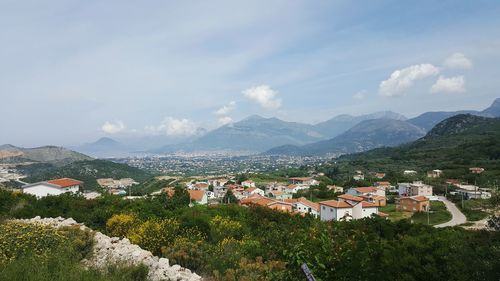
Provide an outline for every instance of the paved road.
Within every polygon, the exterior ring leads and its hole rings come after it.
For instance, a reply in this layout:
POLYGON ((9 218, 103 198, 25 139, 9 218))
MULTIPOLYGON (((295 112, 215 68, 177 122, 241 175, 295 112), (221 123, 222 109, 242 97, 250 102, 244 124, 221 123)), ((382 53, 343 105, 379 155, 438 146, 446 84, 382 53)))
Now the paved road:
POLYGON ((445 223, 437 225, 434 226, 436 227, 442 227, 453 226, 465 223, 466 222, 466 218, 464 214, 456 207, 454 203, 451 202, 444 197, 443 196, 439 196, 439 201, 442 201, 446 206, 448 210, 452 215, 452 219, 449 221, 445 223))

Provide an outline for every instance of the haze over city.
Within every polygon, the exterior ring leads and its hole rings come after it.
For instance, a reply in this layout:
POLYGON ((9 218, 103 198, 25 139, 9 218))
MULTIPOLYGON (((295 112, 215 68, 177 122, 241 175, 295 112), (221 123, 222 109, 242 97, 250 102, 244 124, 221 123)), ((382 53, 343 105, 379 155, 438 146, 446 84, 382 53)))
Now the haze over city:
POLYGON ((421 1, 403 4, 399 1, 366 2, 356 1, 336 1, 317 3, 306 1, 224 1, 192 2, 180 1, 137 3, 118 1, 2 1, 0 5, 0 22, 4 27, 0 32, 0 98, 2 109, 0 144, 7 143, 24 146, 54 145, 74 145, 93 141, 103 136, 118 137, 158 136, 187 137, 197 134, 199 128, 210 130, 255 114, 296 122, 317 123, 343 113, 357 115, 389 110, 412 117, 427 111, 485 109, 499 96, 500 56, 500 5, 495 1, 421 1))

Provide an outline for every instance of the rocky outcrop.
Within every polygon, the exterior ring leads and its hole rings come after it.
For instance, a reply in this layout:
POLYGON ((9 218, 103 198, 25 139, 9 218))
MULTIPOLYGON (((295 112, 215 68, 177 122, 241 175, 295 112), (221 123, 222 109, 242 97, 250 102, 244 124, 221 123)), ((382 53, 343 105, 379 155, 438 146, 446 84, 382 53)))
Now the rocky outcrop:
MULTIPOLYGON (((121 239, 117 237, 110 237, 105 235, 100 232, 94 232, 94 239, 95 243, 90 258, 82 261, 86 266, 97 268, 104 268, 110 264, 125 265, 136 265, 143 264, 148 267, 149 271, 148 278, 154 281, 164 280, 191 281, 202 280, 202 278, 189 270, 178 265, 170 266, 168 259, 155 256, 150 252, 142 249, 137 245, 131 243, 127 238, 121 239)), ((54 218, 42 218, 38 217, 30 219, 18 220, 16 221, 27 223, 36 223, 46 225, 53 227, 78 226, 83 230, 89 229, 84 225, 75 221, 71 218, 65 219, 60 217, 54 218)))

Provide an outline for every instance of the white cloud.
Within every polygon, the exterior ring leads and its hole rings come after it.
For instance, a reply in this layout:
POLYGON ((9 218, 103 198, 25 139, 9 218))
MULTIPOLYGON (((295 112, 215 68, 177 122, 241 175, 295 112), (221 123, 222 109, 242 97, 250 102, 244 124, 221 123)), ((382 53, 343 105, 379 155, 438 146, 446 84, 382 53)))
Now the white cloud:
POLYGON ((226 105, 222 106, 221 108, 216 111, 215 110, 215 114, 219 116, 226 115, 235 109, 236 103, 235 101, 231 101, 226 105))
POLYGON ((361 100, 365 99, 367 91, 365 90, 361 90, 363 91, 360 91, 356 93, 353 95, 353 99, 357 100, 361 100))
POLYGON ((233 122, 233 119, 231 117, 227 116, 223 116, 218 119, 218 121, 219 125, 223 126, 229 124, 233 122))
POLYGON ((468 69, 472 67, 472 62, 467 58, 466 58, 464 54, 460 53, 454 53, 444 61, 444 66, 451 69, 468 69))
POLYGON ((447 78, 440 76, 438 80, 436 82, 431 88, 431 93, 441 93, 439 92, 448 93, 454 93, 465 92, 465 81, 464 76, 459 76, 447 78))
POLYGON ((439 69, 431 64, 421 64, 417 65, 414 65, 395 71, 391 74, 390 78, 386 80, 381 82, 379 86, 379 92, 382 96, 391 97, 404 95, 405 91, 413 85, 415 81, 431 76, 435 76, 439 73, 439 69))
POLYGON ((163 121, 157 126, 147 126, 146 131, 156 134, 164 134, 168 136, 189 136, 197 134, 198 130, 195 124, 191 120, 187 119, 176 119, 171 117, 163 118, 163 121))
POLYGON ((281 107, 281 99, 276 98, 277 92, 272 89, 267 85, 263 85, 247 89, 242 92, 244 96, 258 103, 262 107, 266 109, 277 109, 281 107))
POLYGON ((119 133, 125 130, 126 128, 125 124, 121 121, 117 121, 113 123, 108 121, 107 121, 102 125, 101 130, 104 132, 108 134, 114 134, 119 133))

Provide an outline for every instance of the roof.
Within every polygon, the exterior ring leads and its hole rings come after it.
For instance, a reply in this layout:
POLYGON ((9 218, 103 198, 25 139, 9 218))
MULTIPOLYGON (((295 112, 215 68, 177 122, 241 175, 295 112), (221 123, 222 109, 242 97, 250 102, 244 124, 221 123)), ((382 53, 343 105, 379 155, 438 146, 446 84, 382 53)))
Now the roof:
POLYGON ((378 185, 389 186, 392 184, 388 181, 379 181, 374 183, 376 184, 374 185, 378 185))
POLYGON ((378 204, 365 201, 360 202, 362 203, 362 208, 371 208, 378 207, 378 204))
POLYGON ((306 199, 307 198, 301 197, 299 198, 298 198, 297 202, 307 206, 315 210, 319 210, 319 204, 306 199))
POLYGON ((343 194, 337 197, 345 200, 347 200, 359 202, 363 201, 363 198, 356 196, 355 196, 348 194, 343 194))
POLYGON ((335 208, 352 208, 353 206, 344 201, 330 200, 326 201, 319 202, 319 205, 324 205, 335 208))
POLYGON ((266 197, 258 196, 254 196, 256 197, 251 197, 245 198, 240 200, 240 204, 247 205, 256 204, 254 205, 266 206, 271 203, 277 201, 266 197))
POLYGON ((250 187, 246 189, 247 192, 251 192, 257 189, 256 187, 250 187))
POLYGON ((414 196, 412 197, 403 197, 399 199, 402 200, 413 200, 418 202, 422 202, 429 201, 429 199, 427 197, 423 196, 414 196))
POLYGON ((388 217, 389 215, 385 213, 378 211, 377 214, 378 216, 383 217, 388 217))
POLYGON ((192 200, 200 201, 202 200, 204 195, 205 195, 205 191, 201 190, 188 190, 189 195, 192 200))
POLYGON ((47 181, 47 183, 51 184, 56 185, 62 188, 67 187, 78 185, 82 184, 82 182, 80 181, 68 178, 61 178, 59 179, 55 179, 47 181))
POLYGON ((376 192, 377 190, 377 188, 373 187, 359 187, 357 188, 353 188, 357 191, 361 193, 367 193, 376 192))

